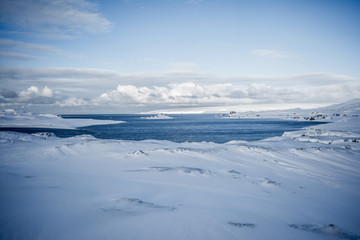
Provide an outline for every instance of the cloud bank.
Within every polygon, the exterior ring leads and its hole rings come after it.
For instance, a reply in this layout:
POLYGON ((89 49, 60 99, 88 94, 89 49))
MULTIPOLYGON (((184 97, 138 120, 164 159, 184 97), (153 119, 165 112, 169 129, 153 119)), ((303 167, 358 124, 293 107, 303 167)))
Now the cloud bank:
POLYGON ((8 89, 1 89, 0 94, 0 103, 2 107, 17 107, 21 106, 30 107, 50 107, 59 113, 70 107, 74 112, 80 108, 95 111, 114 109, 119 113, 132 111, 132 113, 140 111, 150 111, 158 109, 195 108, 201 108, 235 106, 240 108, 235 110, 241 111, 241 106, 247 106, 252 105, 255 110, 258 105, 278 104, 280 106, 291 103, 300 107, 303 105, 325 104, 335 103, 360 97, 360 83, 335 84, 327 86, 305 88, 297 90, 289 88, 277 88, 266 84, 258 83, 254 83, 244 88, 235 86, 231 83, 217 84, 199 84, 192 82, 182 82, 180 83, 173 83, 163 86, 157 86, 155 85, 151 87, 119 84, 115 89, 104 92, 92 98, 77 97, 65 94, 60 91, 56 91, 46 86, 42 88, 32 86, 24 90, 18 92, 8 89))
POLYGON ((184 106, 219 106, 224 105, 247 104, 286 103, 290 102, 295 103, 310 103, 336 101, 336 99, 342 98, 345 94, 350 98, 356 98, 360 96, 360 84, 338 85, 331 85, 324 87, 305 88, 300 90, 296 90, 289 88, 275 88, 269 85, 257 83, 252 84, 246 88, 239 88, 230 83, 224 84, 202 85, 191 82, 185 82, 183 83, 174 83, 164 87, 155 86, 151 88, 147 87, 137 87, 133 85, 120 85, 114 90, 101 94, 101 96, 93 100, 94 103, 102 105, 103 104, 117 105, 121 104, 144 105, 155 105, 184 106))
POLYGON ((10 48, 11 49, 23 50, 35 52, 57 52, 61 51, 57 48, 52 46, 38 44, 28 43, 21 41, 14 40, 10 39, 0 38, 0 47, 8 49, 10 48))
POLYGON ((46 86, 42 89, 39 88, 35 86, 32 86, 22 91, 18 92, 17 92, 7 89, 1 89, 0 92, 0 101, 3 105, 7 105, 26 104, 51 105, 56 104, 57 101, 63 98, 59 92, 56 92, 46 86))
POLYGON ((189 82, 195 82, 201 84, 230 83, 237 85, 247 86, 253 83, 261 83, 270 85, 276 87, 291 87, 322 86, 334 84, 353 82, 359 82, 357 78, 347 75, 322 72, 316 73, 307 73, 294 75, 282 76, 224 76, 209 72, 203 72, 192 69, 179 69, 157 72, 122 73, 112 70, 89 68, 61 68, 57 67, 50 68, 12 67, 0 67, 0 75, 3 85, 16 81, 23 84, 30 85, 49 85, 49 83, 60 83, 65 84, 70 82, 73 86, 84 81, 88 84, 92 86, 100 87, 104 86, 107 90, 119 84, 130 84, 138 86, 142 85, 145 86, 162 85, 170 83, 189 82))
POLYGON ((35 60, 39 59, 39 57, 33 56, 27 54, 23 54, 14 52, 0 52, 0 58, 4 58, 20 60, 35 60))
POLYGON ((99 33, 108 32, 112 26, 111 22, 101 15, 96 4, 83 0, 56 0, 52 1, 38 0, 19 0, 15 1, 11 0, 2 0, 0 3, 0 23, 13 29, 17 29, 19 33, 37 34, 43 37, 60 38, 69 38, 84 33, 99 33))
POLYGON ((220 76, 213 73, 197 71, 196 69, 180 69, 158 72, 121 73, 116 71, 102 69, 54 68, 0 67, 0 77, 2 81, 0 92, 0 107, 5 108, 16 108, 23 107, 38 111, 45 108, 55 113, 61 113, 65 111, 76 113, 80 109, 86 112, 143 112, 159 109, 194 108, 198 109, 216 107, 220 109, 229 106, 238 106, 235 110, 241 111, 244 106, 277 105, 291 104, 300 107, 307 105, 320 105, 344 102, 356 98, 360 98, 360 80, 352 76, 330 73, 310 73, 277 77, 249 76, 220 76))
POLYGON ((251 54, 257 56, 261 57, 276 58, 287 58, 291 56, 288 53, 279 51, 278 50, 264 49, 258 49, 250 51, 251 54))

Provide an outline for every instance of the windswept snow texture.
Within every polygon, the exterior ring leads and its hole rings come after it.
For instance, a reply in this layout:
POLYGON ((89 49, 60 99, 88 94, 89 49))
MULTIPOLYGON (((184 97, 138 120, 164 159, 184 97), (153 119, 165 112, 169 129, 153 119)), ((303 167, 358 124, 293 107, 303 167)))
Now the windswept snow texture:
POLYGON ((224 144, 206 143, 179 143, 152 140, 140 141, 103 140, 85 135, 65 139, 44 133, 31 135, 22 133, 0 132, 0 239, 185 239, 329 239, 360 240, 360 121, 356 116, 344 121, 318 126, 260 141, 252 142, 235 141, 224 144))

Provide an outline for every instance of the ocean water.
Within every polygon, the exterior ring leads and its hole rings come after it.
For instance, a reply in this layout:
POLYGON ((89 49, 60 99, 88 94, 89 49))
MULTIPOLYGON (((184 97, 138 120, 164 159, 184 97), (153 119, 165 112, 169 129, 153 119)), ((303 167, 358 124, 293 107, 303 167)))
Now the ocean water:
POLYGON ((286 131, 294 131, 302 128, 321 123, 315 122, 294 121, 270 119, 239 119, 219 118, 212 114, 192 114, 170 115, 174 119, 146 119, 142 118, 150 115, 122 114, 118 115, 62 115, 63 118, 89 119, 110 120, 116 120, 125 121, 125 123, 81 127, 74 130, 54 129, 28 128, 6 129, 11 130, 29 133, 42 132, 52 132, 59 137, 69 137, 84 134, 89 134, 97 138, 104 139, 139 140, 146 140, 150 139, 165 140, 176 142, 205 142, 225 143, 233 140, 254 141, 276 136, 280 136, 286 131))

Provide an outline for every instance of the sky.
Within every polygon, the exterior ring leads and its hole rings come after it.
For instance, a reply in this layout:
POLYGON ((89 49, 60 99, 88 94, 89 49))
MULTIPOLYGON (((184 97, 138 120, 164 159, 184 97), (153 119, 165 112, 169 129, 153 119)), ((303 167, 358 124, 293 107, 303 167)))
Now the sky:
POLYGON ((0 0, 0 109, 10 108, 41 113, 129 113, 152 112, 216 112, 318 107, 343 102, 360 97, 360 0, 104 0, 100 1, 80 0, 0 0))

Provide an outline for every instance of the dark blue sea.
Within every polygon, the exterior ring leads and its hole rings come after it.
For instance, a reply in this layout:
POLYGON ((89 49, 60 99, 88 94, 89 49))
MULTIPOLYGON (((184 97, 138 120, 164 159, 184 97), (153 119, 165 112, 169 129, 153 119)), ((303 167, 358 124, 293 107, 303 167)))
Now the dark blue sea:
POLYGON ((174 119, 146 119, 142 118, 150 115, 122 114, 118 115, 60 115, 64 118, 110 120, 114 120, 125 121, 125 123, 106 125, 101 125, 82 127, 70 130, 58 129, 32 128, 24 128, 0 129, 3 130, 9 130, 28 133, 45 132, 52 132, 57 136, 62 138, 85 134, 89 134, 97 138, 104 139, 137 140, 145 140, 150 139, 163 140, 167 140, 175 142, 200 142, 204 141, 208 142, 223 143, 235 140, 254 141, 276 136, 280 136, 286 131, 294 131, 302 128, 321 123, 313 122, 283 120, 269 119, 240 119, 220 118, 212 114, 192 114, 170 115, 174 119))

